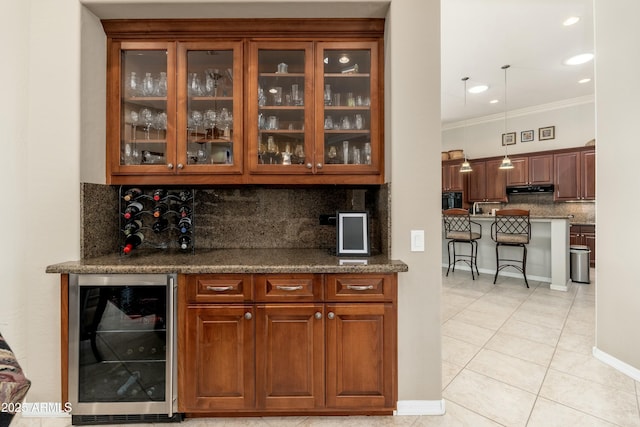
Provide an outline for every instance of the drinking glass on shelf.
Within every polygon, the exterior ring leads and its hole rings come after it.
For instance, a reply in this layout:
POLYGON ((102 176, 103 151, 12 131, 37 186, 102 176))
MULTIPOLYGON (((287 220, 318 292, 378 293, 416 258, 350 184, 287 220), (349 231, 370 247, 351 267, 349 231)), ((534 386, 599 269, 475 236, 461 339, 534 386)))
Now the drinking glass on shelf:
MULTIPOLYGON (((166 132, 167 124, 167 115, 164 111, 157 114, 154 121, 154 127, 156 128, 157 132, 157 139, 161 140, 160 135, 160 131, 164 131, 166 132)), ((165 134, 165 139, 166 137, 166 133, 165 134)))
POLYGON ((198 110, 192 110, 191 113, 191 117, 192 123, 195 128, 195 136, 197 139, 198 135, 198 130, 199 126, 203 124, 203 117, 202 113, 198 110))
POLYGON ((134 142, 136 139, 137 126, 139 123, 139 115, 137 111, 132 111, 131 110, 130 115, 132 130, 132 134, 131 138, 134 142))
POLYGON ((217 69, 206 69, 205 72, 205 92, 207 95, 216 97, 218 88, 218 81, 222 76, 217 69))
POLYGON ((142 108, 139 113, 140 119, 145 126, 145 137, 147 140, 150 139, 150 129, 153 123, 153 114, 151 110, 147 108, 142 108))
POLYGON ((126 91, 128 96, 133 97, 138 95, 139 93, 139 88, 140 90, 138 78, 136 72, 131 72, 129 76, 129 78, 126 85, 126 91))
POLYGON ((355 117, 355 129, 360 130, 364 129, 364 120, 362 115, 360 114, 356 114, 355 117))
POLYGON ((282 87, 273 87, 272 91, 274 103, 274 105, 278 106, 282 105, 282 87))
POLYGON ((151 73, 147 72, 143 80, 142 87, 142 92, 144 96, 149 96, 153 95, 155 91, 155 87, 153 78, 151 75, 151 73))
POLYGON ((190 96, 201 96, 202 94, 202 90, 200 80, 197 74, 198 73, 190 73, 190 76, 188 84, 188 91, 190 96))
POLYGON ((160 76, 157 83, 156 88, 156 95, 162 97, 167 95, 167 73, 165 72, 160 72, 160 76))
POLYGON ((331 86, 328 84, 325 85, 324 96, 324 103, 327 107, 328 106, 332 104, 332 97, 331 86))

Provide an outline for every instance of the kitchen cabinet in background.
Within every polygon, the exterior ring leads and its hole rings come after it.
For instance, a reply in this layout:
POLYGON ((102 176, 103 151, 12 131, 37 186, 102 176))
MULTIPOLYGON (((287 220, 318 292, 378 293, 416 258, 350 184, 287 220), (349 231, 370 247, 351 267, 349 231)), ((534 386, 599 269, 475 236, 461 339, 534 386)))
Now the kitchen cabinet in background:
POLYGON ((579 150, 563 153, 554 154, 554 182, 555 188, 554 197, 554 201, 582 200, 595 200, 595 149, 588 149, 586 150, 579 150))
POLYGON ((442 192, 459 191, 464 191, 465 174, 460 173, 460 168, 462 164, 462 160, 458 160, 454 161, 446 161, 442 162, 442 192))
POLYGON ((553 154, 544 154, 542 155, 532 155, 524 157, 515 157, 511 158, 514 168, 507 171, 507 186, 524 185, 532 185, 553 184, 553 154))
POLYGON ((506 189, 506 171, 499 169, 503 159, 488 160, 474 161, 470 162, 472 170, 468 175, 468 202, 507 202, 506 189))
POLYGON ((572 224, 570 228, 570 245, 579 245, 588 246, 591 251, 590 256, 590 266, 595 268, 596 256, 596 238, 595 225, 585 224, 572 224))

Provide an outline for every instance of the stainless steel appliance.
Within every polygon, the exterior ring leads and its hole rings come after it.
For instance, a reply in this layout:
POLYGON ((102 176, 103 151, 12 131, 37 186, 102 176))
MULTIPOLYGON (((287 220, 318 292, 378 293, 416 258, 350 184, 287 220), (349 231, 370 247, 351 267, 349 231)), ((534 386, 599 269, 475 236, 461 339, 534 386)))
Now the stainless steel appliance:
POLYGON ((72 406, 72 425, 114 423, 180 421, 182 417, 177 413, 177 375, 176 371, 175 308, 177 284, 175 275, 154 274, 70 274, 69 286, 69 399, 72 406))
POLYGON ((462 208, 463 203, 462 198, 462 192, 442 192, 442 209, 444 210, 454 208, 462 208))

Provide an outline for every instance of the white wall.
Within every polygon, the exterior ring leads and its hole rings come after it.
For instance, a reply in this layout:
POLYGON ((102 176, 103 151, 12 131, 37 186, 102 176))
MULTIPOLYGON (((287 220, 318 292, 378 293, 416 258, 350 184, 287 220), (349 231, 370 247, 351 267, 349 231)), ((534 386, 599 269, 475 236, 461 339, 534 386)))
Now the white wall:
POLYGON ((598 172, 596 213, 598 220, 597 250, 598 254, 596 308, 596 345, 598 349, 636 369, 636 381, 640 380, 640 279, 635 266, 638 258, 637 243, 640 238, 640 229, 631 225, 635 219, 625 220, 623 212, 636 212, 640 207, 640 200, 637 196, 638 168, 633 165, 634 159, 640 158, 640 144, 637 136, 638 119, 640 115, 640 80, 637 75, 637 70, 640 65, 640 52, 637 48, 637 42, 640 38, 640 28, 635 20, 640 13, 640 3, 636 0, 621 0, 614 2, 606 0, 595 0, 596 67, 596 109, 597 127, 596 131, 598 143, 596 165, 598 172))
MULTIPOLYGON (((4 24, 0 29, 12 62, 11 74, 1 80, 17 86, 3 93, 3 117, 10 125, 1 127, 7 136, 7 156, 17 162, 1 172, 5 183, 18 182, 21 188, 7 193, 20 200, 20 191, 26 187, 21 218, 16 219, 19 229, 10 235, 17 241, 24 235, 25 258, 19 256, 20 248, 2 261, 9 279, 0 300, 0 308, 5 308, 4 295, 12 299, 10 306, 24 298, 28 304, 19 305, 19 313, 0 312, 0 328, 16 331, 11 338, 24 349, 24 367, 33 384, 28 396, 30 402, 55 402, 59 400, 60 354, 59 276, 44 274, 46 265, 79 258, 79 182, 104 182, 104 111, 101 106, 104 88, 102 52, 104 48, 98 20, 75 0, 8 0, 10 10, 0 9, 4 24)), ((240 2, 225 3, 217 0, 190 3, 166 2, 158 9, 151 1, 140 1, 141 7, 117 1, 92 1, 98 10, 122 13, 132 10, 149 17, 161 10, 172 15, 221 16, 219 10, 239 10, 242 17, 249 17, 252 11, 285 17, 295 15, 318 17, 334 13, 347 16, 384 11, 388 8, 386 113, 387 175, 392 184, 393 257, 409 263, 410 272, 400 274, 399 390, 400 400, 439 400, 441 395, 440 314, 440 278, 439 159, 440 144, 439 77, 439 0, 343 1, 287 1, 255 0, 243 9, 240 2), (427 253, 409 253, 409 230, 426 229, 427 253), (417 89, 423 96, 415 97, 417 89)))
POLYGON ((29 100, 28 72, 29 58, 29 1, 12 4, 0 1, 0 32, 5 40, 12 41, 5 44, 3 53, 5 60, 0 68, 0 146, 3 162, 0 172, 4 202, 0 214, 0 222, 3 226, 4 249, 0 258, 0 269, 3 273, 4 281, 0 295, 0 332, 7 340, 21 363, 26 363, 27 345, 25 322, 27 318, 24 308, 27 295, 27 288, 22 266, 28 245, 26 211, 28 207, 26 191, 28 136, 27 120, 29 100))
MULTIPOLYGON (((514 154, 568 148, 582 146, 595 137, 595 109, 593 97, 584 97, 522 110, 510 111, 508 115, 507 128, 509 132, 516 132, 517 143, 508 147, 508 154, 514 154), (555 139, 538 141, 538 128, 555 125, 555 139), (534 130, 534 141, 522 143, 520 137, 520 131, 534 130)), ((504 155, 504 148, 501 144, 501 136, 504 131, 504 114, 461 122, 453 123, 443 127, 442 138, 442 152, 462 148, 470 159, 504 155)))

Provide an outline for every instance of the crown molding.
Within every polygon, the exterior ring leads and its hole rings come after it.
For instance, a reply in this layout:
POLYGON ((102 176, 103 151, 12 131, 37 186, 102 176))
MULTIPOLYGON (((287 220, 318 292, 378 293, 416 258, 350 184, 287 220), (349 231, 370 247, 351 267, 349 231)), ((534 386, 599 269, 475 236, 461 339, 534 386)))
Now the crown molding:
MULTIPOLYGON (((508 118, 520 117, 524 116, 582 105, 591 103, 592 105, 595 101, 595 95, 589 95, 585 96, 563 100, 551 103, 543 104, 516 110, 508 111, 508 118)), ((466 120, 449 123, 441 127, 442 131, 460 128, 467 126, 477 125, 496 121, 500 120, 504 120, 505 114, 503 112, 466 120)))

